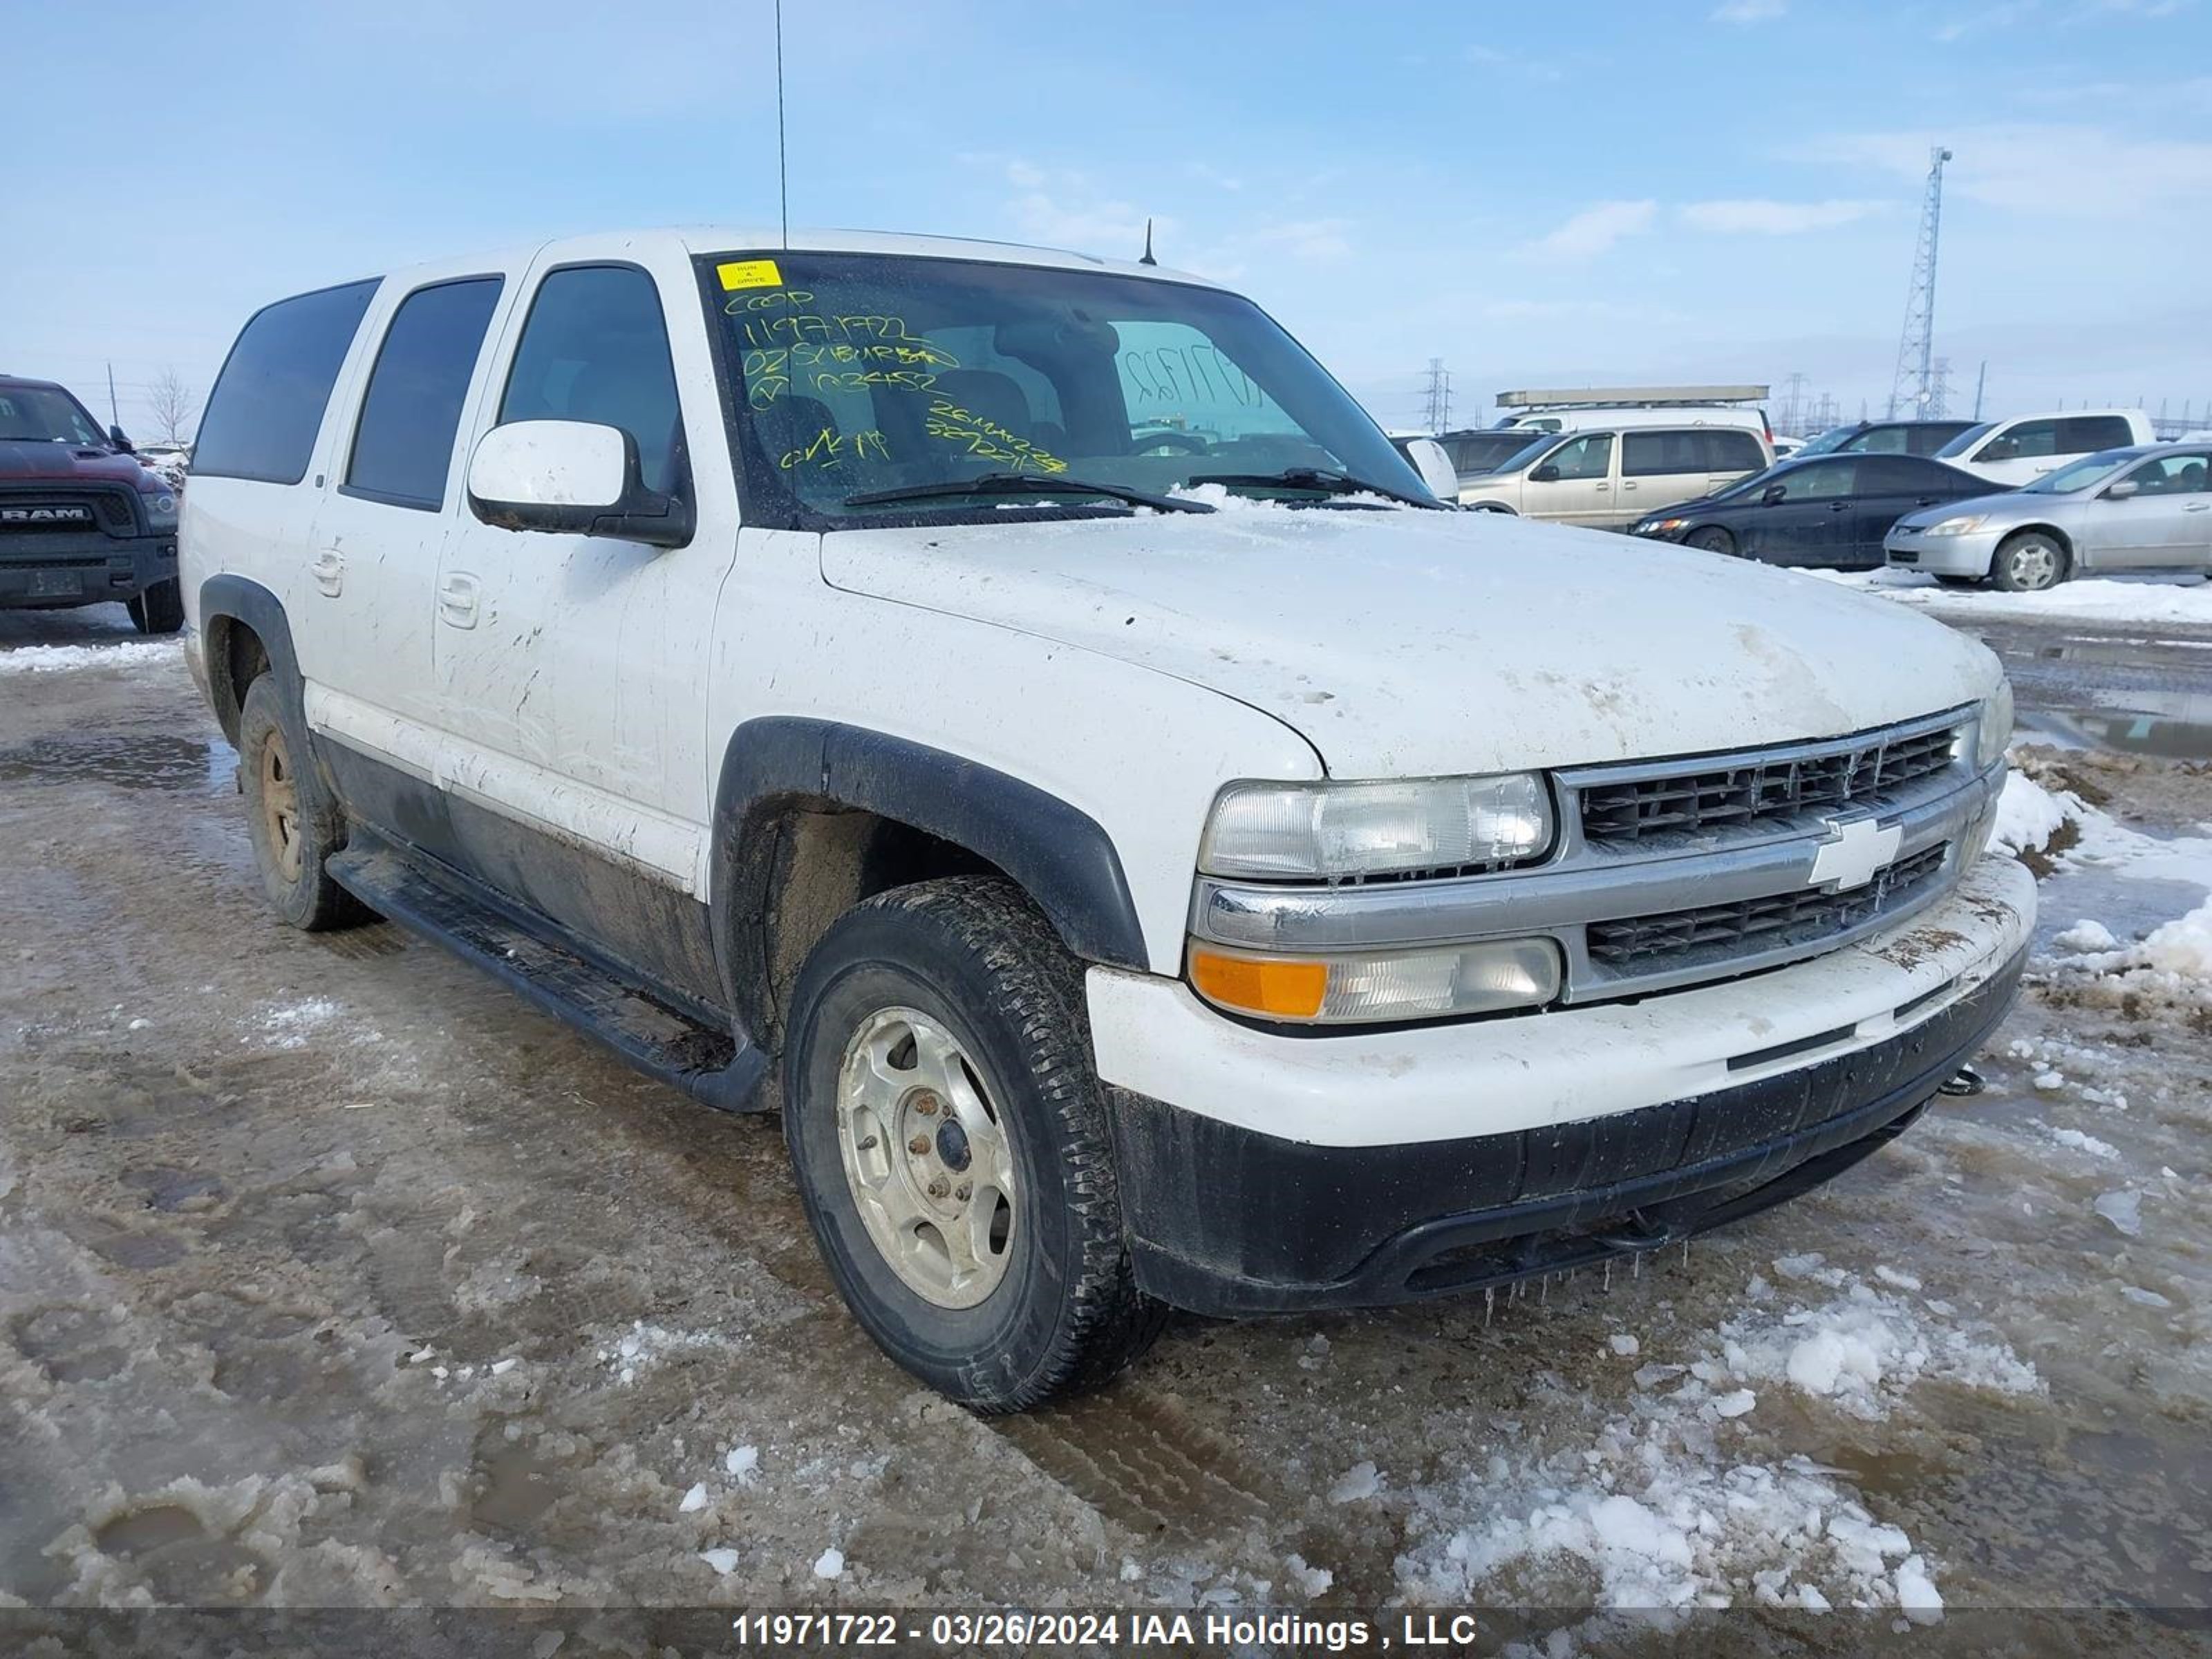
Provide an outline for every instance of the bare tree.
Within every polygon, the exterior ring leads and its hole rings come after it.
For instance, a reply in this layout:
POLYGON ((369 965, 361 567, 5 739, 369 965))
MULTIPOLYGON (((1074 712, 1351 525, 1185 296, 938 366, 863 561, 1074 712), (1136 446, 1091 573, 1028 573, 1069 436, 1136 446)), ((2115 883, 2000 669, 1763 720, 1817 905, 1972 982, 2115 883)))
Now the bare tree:
POLYGON ((186 442, 198 410, 198 396, 172 366, 162 369, 149 385, 146 395, 158 439, 167 444, 182 447, 186 442))

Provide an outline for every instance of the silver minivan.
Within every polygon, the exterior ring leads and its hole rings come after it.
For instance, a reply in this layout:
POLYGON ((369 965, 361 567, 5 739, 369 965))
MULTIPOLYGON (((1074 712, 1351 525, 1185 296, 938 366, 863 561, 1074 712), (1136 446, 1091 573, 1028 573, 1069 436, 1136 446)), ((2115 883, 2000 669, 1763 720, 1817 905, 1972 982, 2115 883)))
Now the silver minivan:
POLYGON ((1574 431, 1541 435, 1486 476, 1462 479, 1458 499, 1465 506, 1549 522, 1596 527, 1624 527, 1652 507, 1705 495, 1769 466, 1773 456, 1761 434, 1741 428, 1699 424, 1574 431))

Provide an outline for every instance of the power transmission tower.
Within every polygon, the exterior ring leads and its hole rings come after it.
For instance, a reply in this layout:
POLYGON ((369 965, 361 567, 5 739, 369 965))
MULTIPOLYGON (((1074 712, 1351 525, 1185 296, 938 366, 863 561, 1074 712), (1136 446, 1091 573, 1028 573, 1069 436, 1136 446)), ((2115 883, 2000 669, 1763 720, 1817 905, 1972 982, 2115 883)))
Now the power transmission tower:
POLYGON ((1781 410, 1782 416, 1781 428, 1785 434, 1797 435, 1802 433, 1802 402, 1807 377, 1801 372, 1793 372, 1787 378, 1781 410))
POLYGON ((1440 434, 1449 429, 1451 402, 1450 377, 1441 359, 1433 358, 1429 361, 1425 389, 1425 417, 1428 432, 1440 434))
POLYGON ((1950 360, 1947 357, 1936 357, 1934 361, 1921 411, 1926 419, 1938 419, 1946 416, 1950 392, 1950 360))
POLYGON ((1942 198, 1942 171, 1954 152, 1940 146, 1931 149, 1929 168, 1887 417, 1923 415, 1931 388, 1933 325, 1942 198))

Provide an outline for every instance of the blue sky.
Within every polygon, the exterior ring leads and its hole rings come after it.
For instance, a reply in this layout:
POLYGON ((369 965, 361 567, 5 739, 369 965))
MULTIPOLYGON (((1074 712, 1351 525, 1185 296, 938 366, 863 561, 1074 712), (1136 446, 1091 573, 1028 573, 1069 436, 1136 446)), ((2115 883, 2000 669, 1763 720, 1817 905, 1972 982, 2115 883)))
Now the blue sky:
MULTIPOLYGON (((1760 0, 1401 7, 1340 4, 788 0, 786 20, 793 222, 1006 238, 1133 256, 1150 214, 1164 261, 1230 280, 1257 296, 1393 425, 1413 420, 1427 359, 1449 365, 1461 423, 1486 422, 1502 386, 1608 382, 1807 379, 1851 416, 1887 397, 1929 143, 1952 146, 1936 335, 1966 403, 1985 357, 1992 413, 2089 399, 2212 404, 2212 0, 1960 0, 1932 5, 1760 0)), ((584 228, 775 219, 775 99, 769 5, 385 0, 374 6, 201 1, 143 21, 95 7, 6 3, 10 123, 0 271, 0 368, 56 376, 105 409, 103 363, 114 362, 126 424, 145 425, 137 390, 166 366, 204 388, 244 315, 270 297, 422 258, 584 228)))

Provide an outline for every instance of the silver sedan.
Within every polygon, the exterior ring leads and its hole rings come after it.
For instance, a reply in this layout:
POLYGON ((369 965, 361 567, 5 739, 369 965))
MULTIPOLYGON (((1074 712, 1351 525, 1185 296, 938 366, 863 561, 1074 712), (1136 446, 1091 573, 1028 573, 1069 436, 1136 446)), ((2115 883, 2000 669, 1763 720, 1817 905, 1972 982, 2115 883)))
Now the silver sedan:
POLYGON ((1986 581, 2008 592, 2040 591, 2077 574, 2157 569, 2212 571, 2212 445, 2184 443, 2112 449, 2082 458, 2020 489, 1962 500, 1905 515, 1889 531, 1883 545, 1889 567, 1927 571, 1949 585, 1971 586, 1986 581))

